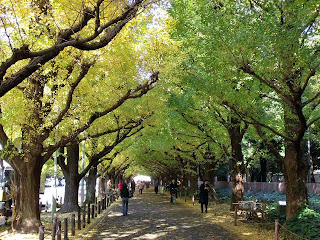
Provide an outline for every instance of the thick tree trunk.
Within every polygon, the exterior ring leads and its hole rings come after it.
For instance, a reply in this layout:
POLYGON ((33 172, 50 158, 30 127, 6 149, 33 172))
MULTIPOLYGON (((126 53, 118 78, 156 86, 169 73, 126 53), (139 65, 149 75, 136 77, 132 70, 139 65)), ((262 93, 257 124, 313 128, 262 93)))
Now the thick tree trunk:
POLYGON ((20 169, 16 169, 15 174, 15 205, 12 220, 13 218, 12 225, 13 230, 24 233, 34 233, 38 232, 40 224, 39 197, 40 182, 41 170, 41 166, 38 161, 34 161, 33 163, 29 162, 30 163, 21 162, 20 169))
POLYGON ((239 119, 232 117, 230 126, 228 129, 229 136, 231 142, 232 156, 229 163, 231 171, 230 176, 231 174, 232 187, 231 210, 234 210, 234 204, 232 203, 236 203, 243 200, 244 192, 243 176, 244 172, 243 158, 242 147, 241 145, 243 136, 240 125, 241 123, 239 119))
POLYGON ((74 175, 70 173, 71 174, 65 174, 65 190, 64 203, 61 208, 60 211, 61 213, 70 212, 74 212, 79 210, 80 208, 78 204, 78 200, 79 182, 80 182, 79 179, 78 175, 74 175))
MULTIPOLYGON (((67 147, 67 153, 68 157, 67 160, 67 164, 65 164, 65 160, 63 156, 59 156, 58 162, 63 172, 65 179, 65 193, 63 206, 61 207, 60 212, 71 212, 78 211, 79 207, 78 202, 78 194, 79 188, 80 176, 78 172, 79 164, 79 145, 77 144, 72 144, 68 146, 67 147)), ((60 149, 61 153, 64 149, 60 149)))
MULTIPOLYGON (((299 103, 298 105, 287 107, 289 106, 284 105, 284 120, 285 130, 287 134, 292 140, 286 138, 284 142, 285 147, 284 168, 284 173, 286 189, 286 218, 288 219, 296 217, 299 213, 306 205, 308 202, 307 186, 306 186, 308 170, 308 165, 303 157, 302 150, 301 146, 302 140, 307 129, 306 121, 302 112, 302 108, 299 108, 299 103)), ((302 102, 298 98, 297 103, 302 102)))
POLYGON ((298 146, 290 142, 286 142, 284 163, 284 167, 286 190, 286 199, 287 203, 286 208, 286 218, 289 219, 297 216, 301 210, 305 207, 308 202, 308 197, 306 184, 308 167, 306 162, 302 158, 299 144, 298 146))
POLYGON ((94 167, 90 169, 89 174, 86 180, 86 198, 85 202, 88 203, 95 203, 95 191, 96 185, 97 171, 97 167, 94 167))

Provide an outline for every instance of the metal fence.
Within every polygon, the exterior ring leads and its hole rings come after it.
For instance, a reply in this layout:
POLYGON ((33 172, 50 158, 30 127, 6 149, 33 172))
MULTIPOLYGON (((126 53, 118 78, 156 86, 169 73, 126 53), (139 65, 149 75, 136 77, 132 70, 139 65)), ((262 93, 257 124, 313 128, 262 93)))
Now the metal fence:
MULTIPOLYGON (((265 191, 267 192, 272 191, 276 191, 285 192, 285 183, 283 182, 244 182, 244 186, 245 190, 252 191, 265 191)), ((307 186, 309 194, 320 194, 320 183, 307 183, 307 186)), ((215 188, 231 188, 232 186, 232 182, 222 181, 216 181, 215 184, 215 188)))

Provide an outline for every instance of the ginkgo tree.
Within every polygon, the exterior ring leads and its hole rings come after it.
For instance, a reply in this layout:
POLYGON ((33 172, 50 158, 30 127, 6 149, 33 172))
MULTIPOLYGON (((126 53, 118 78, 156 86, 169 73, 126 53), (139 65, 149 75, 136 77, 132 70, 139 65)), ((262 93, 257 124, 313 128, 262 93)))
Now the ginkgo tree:
POLYGON ((177 19, 176 32, 175 37, 185 39, 187 44, 185 48, 192 57, 191 59, 197 67, 204 84, 216 86, 230 107, 236 112, 239 117, 255 127, 260 137, 275 155, 284 165, 284 173, 286 185, 287 206, 286 211, 287 218, 295 217, 308 201, 306 182, 306 177, 308 166, 303 158, 301 144, 306 131, 311 125, 320 119, 319 112, 320 97, 319 88, 319 30, 316 26, 319 22, 319 5, 317 1, 241 1, 236 4, 232 1, 194 1, 173 1, 172 15, 177 19), (279 136, 284 142, 284 155, 273 146, 271 139, 279 136), (195 50, 193 55, 190 50, 195 50))
POLYGON ((115 37, 129 21, 133 19, 138 13, 151 3, 143 0, 127 1, 101 0, 76 2, 61 0, 57 1, 41 0, 34 1, 31 3, 27 1, 1 1, 0 8, 2 13, 1 18, 2 27, 1 25, 2 38, 0 42, 1 46, 0 85, 0 96, 2 96, 15 87, 38 70, 44 65, 64 52, 64 50, 71 47, 83 51, 92 51, 106 47, 115 37))

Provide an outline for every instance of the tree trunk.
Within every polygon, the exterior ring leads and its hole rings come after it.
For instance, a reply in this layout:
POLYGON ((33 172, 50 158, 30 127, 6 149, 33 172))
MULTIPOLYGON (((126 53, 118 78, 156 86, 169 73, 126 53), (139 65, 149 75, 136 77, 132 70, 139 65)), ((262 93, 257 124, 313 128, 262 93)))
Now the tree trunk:
MULTIPOLYGON (((75 143, 72 144, 68 146, 67 147, 67 154, 68 156, 66 165, 64 157, 60 155, 58 161, 59 165, 61 168, 63 172, 65 179, 65 193, 63 206, 61 207, 60 212, 71 212, 78 211, 79 207, 78 202, 78 194, 79 188, 80 176, 78 172, 79 164, 79 145, 75 143)), ((63 152, 63 149, 60 149, 61 152, 63 152)))
POLYGON ((105 196, 106 192, 106 178, 101 176, 99 178, 99 197, 101 197, 101 198, 105 196))
POLYGON ((231 210, 234 210, 234 204, 232 203, 236 203, 243 200, 244 192, 243 176, 244 172, 244 168, 242 148, 241 143, 242 143, 243 133, 242 134, 240 125, 241 123, 239 119, 232 117, 231 119, 231 123, 228 129, 228 131, 231 143, 232 155, 229 163, 231 171, 230 176, 231 174, 232 187, 231 210))
POLYGON ((64 174, 65 178, 65 192, 64 201, 63 205, 60 210, 61 213, 70 212, 74 212, 79 210, 80 208, 78 204, 78 200, 79 182, 80 182, 79 179, 78 175, 76 175, 69 173, 71 174, 64 174))
POLYGON ((88 203, 95 203, 95 191, 96 183, 97 171, 97 167, 92 167, 89 172, 89 174, 86 180, 86 198, 85 202, 88 203))
POLYGON ((262 158, 260 158, 260 166, 259 181, 262 182, 266 182, 267 178, 267 163, 266 159, 262 158))
POLYGON ((306 185, 308 167, 307 166, 307 162, 303 161, 299 146, 296 145, 291 142, 286 142, 284 163, 284 167, 286 191, 286 199, 287 203, 286 208, 286 218, 289 219, 297 216, 301 210, 305 207, 308 202, 307 188, 306 185))
POLYGON ((41 224, 40 220, 39 201, 40 178, 41 174, 41 168, 40 161, 34 161, 30 162, 21 162, 19 169, 15 169, 15 187, 14 191, 15 195, 15 205, 12 220, 13 218, 12 225, 13 230, 24 233, 37 233, 41 224))
POLYGON ((306 186, 308 170, 308 163, 304 160, 302 152, 302 140, 307 129, 306 121, 302 112, 302 109, 299 109, 298 106, 284 106, 284 118, 285 130, 288 135, 292 140, 286 138, 284 142, 285 147, 284 168, 284 173, 286 189, 286 218, 288 219, 296 217, 299 213, 306 205, 308 202, 307 186, 306 186))

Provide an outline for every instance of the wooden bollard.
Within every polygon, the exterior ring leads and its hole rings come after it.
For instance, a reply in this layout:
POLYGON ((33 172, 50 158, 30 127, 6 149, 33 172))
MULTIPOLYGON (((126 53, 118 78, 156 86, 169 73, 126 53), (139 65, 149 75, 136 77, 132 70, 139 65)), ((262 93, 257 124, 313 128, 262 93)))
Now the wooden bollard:
POLYGON ((92 207, 91 218, 94 219, 95 217, 95 205, 92 205, 92 207))
POLYGON ((277 218, 275 221, 275 240, 279 240, 279 221, 277 218))
POLYGON ((78 226, 78 230, 81 230, 81 210, 79 210, 78 213, 78 223, 77 221, 78 226))
POLYGON ((237 226, 237 217, 238 217, 237 213, 238 209, 238 205, 235 205, 234 208, 234 226, 237 226))
POLYGON ((96 202, 95 207, 95 209, 94 214, 95 212, 94 216, 97 217, 98 211, 98 204, 96 202))
POLYGON ((87 223, 90 224, 90 203, 88 203, 88 207, 87 218, 87 223))
POLYGON ((42 202, 40 202, 39 207, 39 211, 41 215, 42 207, 42 202))
POLYGON ((86 224, 86 219, 85 218, 86 214, 84 210, 83 212, 83 216, 82 223, 82 227, 85 228, 86 224))
POLYGON ((68 218, 64 218, 64 240, 68 240, 68 218))
POLYGON ((61 228, 61 222, 59 219, 57 222, 57 240, 61 240, 61 231, 62 233, 61 228))
POLYGON ((41 225, 39 228, 39 240, 44 240, 44 226, 41 225))
POLYGON ((98 204, 98 214, 101 214, 101 201, 99 201, 98 204))
POLYGON ((56 239, 57 227, 57 219, 58 221, 57 216, 54 216, 53 222, 52 235, 52 240, 55 240, 56 239))
POLYGON ((75 218, 75 214, 72 214, 71 223, 71 235, 74 236, 75 234, 75 224, 76 226, 75 222, 76 222, 75 218))

